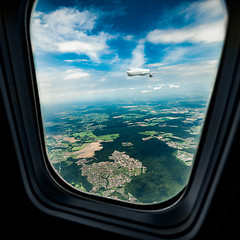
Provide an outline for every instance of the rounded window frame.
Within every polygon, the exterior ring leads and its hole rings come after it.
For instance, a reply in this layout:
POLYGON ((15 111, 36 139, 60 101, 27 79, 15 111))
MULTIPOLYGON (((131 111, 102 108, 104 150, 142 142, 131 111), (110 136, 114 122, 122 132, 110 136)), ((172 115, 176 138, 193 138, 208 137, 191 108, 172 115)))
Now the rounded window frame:
MULTIPOLYGON (((138 205, 90 195, 76 191, 62 180, 52 168, 47 158, 44 140, 41 116, 33 58, 31 50, 31 41, 29 31, 29 23, 34 0, 25 0, 15 4, 19 7, 11 8, 11 3, 3 3, 2 9, 5 43, 8 47, 3 52, 4 65, 2 69, 4 80, 1 84, 1 90, 10 123, 15 145, 18 154, 18 160, 26 192, 33 203, 42 211, 48 214, 95 227, 106 229, 120 233, 124 228, 127 235, 133 236, 137 233, 143 237, 173 237, 183 234, 194 235, 200 227, 207 207, 206 203, 211 200, 217 180, 224 166, 226 159, 222 150, 230 140, 234 112, 237 107, 235 102, 239 81, 236 73, 240 68, 237 64, 240 42, 240 17, 237 16, 237 12, 231 4, 227 2, 228 12, 228 23, 227 32, 218 73, 198 150, 188 185, 184 190, 171 200, 162 203, 147 205, 138 205)), ((0 42, 4 41, 2 36, 0 42)))

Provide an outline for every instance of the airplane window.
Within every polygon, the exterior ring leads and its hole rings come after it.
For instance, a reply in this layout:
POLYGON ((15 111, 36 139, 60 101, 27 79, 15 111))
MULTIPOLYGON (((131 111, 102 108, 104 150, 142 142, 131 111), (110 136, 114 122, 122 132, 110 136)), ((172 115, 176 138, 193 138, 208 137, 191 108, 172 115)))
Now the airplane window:
POLYGON ((69 0, 65 1, 39 0, 32 13, 31 22, 31 38, 45 137, 46 150, 50 163, 60 177, 74 188, 86 193, 136 204, 150 204, 163 202, 172 198, 187 185, 198 146, 216 75, 223 45, 227 18, 225 6, 222 1, 215 0, 195 1, 157 1, 153 0, 143 1, 125 1, 69 0))

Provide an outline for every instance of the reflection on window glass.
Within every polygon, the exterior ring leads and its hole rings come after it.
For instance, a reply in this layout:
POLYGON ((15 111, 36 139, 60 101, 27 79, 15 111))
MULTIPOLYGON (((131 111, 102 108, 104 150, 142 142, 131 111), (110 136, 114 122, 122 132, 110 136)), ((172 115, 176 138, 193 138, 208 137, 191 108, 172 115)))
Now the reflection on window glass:
POLYGON ((31 17, 31 35, 42 114, 46 149, 50 163, 62 179, 80 191, 100 196, 138 204, 150 204, 163 202, 173 197, 187 185, 197 149, 217 70, 225 36, 226 16, 226 9, 221 1, 161 1, 149 0, 145 1, 133 0, 108 1, 90 0, 69 1, 39 0, 31 17))

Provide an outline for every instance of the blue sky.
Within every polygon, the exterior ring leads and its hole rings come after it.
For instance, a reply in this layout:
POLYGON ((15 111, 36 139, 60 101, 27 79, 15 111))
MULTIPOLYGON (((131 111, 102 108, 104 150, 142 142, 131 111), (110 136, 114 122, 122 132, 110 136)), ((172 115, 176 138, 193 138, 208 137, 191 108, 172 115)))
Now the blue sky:
POLYGON ((206 96, 211 92, 215 77, 225 35, 226 17, 224 6, 221 1, 216 0, 200 1, 158 1, 154 0, 142 1, 129 0, 81 1, 53 1, 39 0, 32 14, 31 27, 31 35, 40 99, 44 103, 50 103, 74 101, 89 101, 129 99, 129 100, 148 99, 202 95, 206 96), (134 77, 127 77, 126 70, 131 67, 148 68, 149 65, 154 73, 153 79, 148 76, 134 77))

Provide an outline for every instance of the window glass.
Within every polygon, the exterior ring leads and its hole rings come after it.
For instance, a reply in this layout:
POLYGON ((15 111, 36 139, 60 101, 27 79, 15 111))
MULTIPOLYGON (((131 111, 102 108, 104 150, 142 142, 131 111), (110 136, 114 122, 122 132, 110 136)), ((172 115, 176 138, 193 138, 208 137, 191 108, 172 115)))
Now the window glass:
POLYGON ((170 199, 182 190, 187 184, 193 164, 216 75, 224 40, 227 19, 225 5, 220 1, 160 1, 150 0, 144 1, 136 0, 105 1, 93 0, 85 1, 65 0, 39 0, 32 14, 30 27, 33 52, 42 113, 46 150, 51 165, 62 179, 79 191, 100 196, 138 204, 148 204, 159 203, 170 199))

